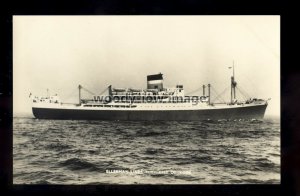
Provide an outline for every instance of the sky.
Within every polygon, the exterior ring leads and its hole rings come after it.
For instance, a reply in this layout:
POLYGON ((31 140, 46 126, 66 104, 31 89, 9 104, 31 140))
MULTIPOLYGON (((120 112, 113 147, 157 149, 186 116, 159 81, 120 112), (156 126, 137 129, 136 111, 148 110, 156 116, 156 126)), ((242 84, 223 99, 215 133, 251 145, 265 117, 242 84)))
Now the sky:
MULTIPOLYGON (((206 16, 196 15, 194 16, 13 16, 13 110, 14 116, 23 115, 32 115, 31 104, 29 97, 30 93, 37 96, 45 96, 48 88, 51 95, 58 94, 63 102, 78 102, 78 92, 77 88, 79 84, 95 94, 99 94, 109 85, 121 88, 146 88, 146 76, 151 74, 162 73, 164 78, 164 87, 173 87, 178 84, 183 84, 186 93, 195 92, 190 95, 202 94, 202 85, 210 83, 212 87, 212 99, 227 89, 229 89, 221 96, 223 100, 230 101, 230 78, 232 71, 229 66, 235 65, 235 78, 237 82, 237 87, 251 97, 271 99, 267 108, 266 115, 280 116, 280 16, 206 16)), ((83 98, 92 98, 91 94, 83 91, 83 98)), ((243 98, 238 90, 238 98, 243 98)))

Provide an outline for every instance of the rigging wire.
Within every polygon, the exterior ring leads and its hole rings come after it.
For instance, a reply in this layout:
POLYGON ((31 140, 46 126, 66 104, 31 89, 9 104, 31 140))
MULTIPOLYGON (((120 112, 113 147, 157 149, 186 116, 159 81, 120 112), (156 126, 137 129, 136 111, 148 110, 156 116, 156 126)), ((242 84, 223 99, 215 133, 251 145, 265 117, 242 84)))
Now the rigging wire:
POLYGON ((89 93, 90 94, 95 95, 95 93, 94 93, 82 86, 82 89, 89 93))
POLYGON ((197 88, 197 89, 192 91, 186 94, 188 95, 192 94, 202 89, 202 87, 201 87, 197 88))
POLYGON ((75 97, 71 95, 75 95, 76 94, 74 93, 79 94, 77 93, 78 91, 77 87, 76 89, 72 89, 74 90, 67 96, 66 97, 65 101, 66 100, 69 100, 70 99, 75 97), (76 92, 75 93, 75 91, 76 91, 76 92), (71 98, 71 96, 72 96, 72 97, 71 98))
MULTIPOLYGON (((211 87, 212 91, 211 98, 213 93, 217 96, 213 99, 212 100, 213 103, 216 99, 217 100, 221 102, 226 102, 222 96, 228 89, 230 87, 228 87, 223 91, 221 92, 223 93, 218 94, 218 93, 212 85, 211 87)), ((192 91, 186 94, 189 95, 190 95, 202 89, 202 86, 198 88, 197 89, 192 91)))
MULTIPOLYGON (((247 75, 243 75, 243 77, 242 78, 247 80, 245 82, 250 85, 248 86, 252 88, 249 88, 250 91, 251 89, 250 94, 255 95, 259 94, 258 93, 256 88, 253 88, 257 85, 254 85, 253 81, 249 79, 247 75)), ((249 97, 251 97, 250 95, 249 97)))
MULTIPOLYGON (((88 93, 92 95, 96 95, 97 94, 93 92, 82 86, 82 89, 88 93)), ((97 95, 103 95, 108 89, 108 87, 106 88, 100 93, 97 95)))
MULTIPOLYGON (((214 86, 211 86, 212 91, 212 93, 213 91, 216 96, 214 100, 216 100, 216 99, 221 102, 225 102, 223 98, 221 96, 217 96, 219 95, 217 91, 212 87, 214 86)), ((211 95, 211 97, 212 97, 212 96, 211 95)))
POLYGON ((104 89, 99 95, 103 95, 105 91, 106 92, 108 88, 108 87, 104 89))
POLYGON ((213 102, 220 97, 222 96, 220 95, 222 95, 227 91, 229 87, 226 88, 226 89, 222 91, 223 92, 219 94, 212 102, 213 102))
POLYGON ((240 100, 245 101, 248 99, 242 94, 238 94, 240 93, 236 94, 236 96, 237 100, 242 101, 240 100))
POLYGON ((272 53, 277 60, 281 59, 280 58, 280 55, 265 41, 267 40, 265 40, 254 31, 252 27, 249 27, 251 26, 241 19, 239 19, 240 24, 244 26, 248 31, 249 32, 253 35, 254 39, 255 37, 257 41, 271 53, 272 53))
POLYGON ((248 96, 250 95, 245 91, 239 86, 240 87, 236 87, 240 93, 241 94, 243 95, 245 99, 247 99, 251 97, 252 96, 248 96))

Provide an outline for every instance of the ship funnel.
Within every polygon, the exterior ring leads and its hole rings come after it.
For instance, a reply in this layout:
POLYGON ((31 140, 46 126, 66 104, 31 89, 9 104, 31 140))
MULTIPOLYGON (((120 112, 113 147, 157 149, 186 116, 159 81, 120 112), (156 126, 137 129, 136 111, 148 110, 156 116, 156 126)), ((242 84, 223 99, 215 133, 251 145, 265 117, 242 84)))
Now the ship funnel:
POLYGON ((163 74, 159 73, 159 74, 152 75, 148 75, 147 78, 147 89, 158 89, 159 91, 163 90, 163 74))

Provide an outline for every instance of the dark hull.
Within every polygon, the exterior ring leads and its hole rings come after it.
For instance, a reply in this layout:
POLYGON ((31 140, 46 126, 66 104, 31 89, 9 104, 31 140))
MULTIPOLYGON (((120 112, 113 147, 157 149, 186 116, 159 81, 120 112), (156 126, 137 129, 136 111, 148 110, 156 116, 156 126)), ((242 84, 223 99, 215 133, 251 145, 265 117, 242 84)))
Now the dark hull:
POLYGON ((205 120, 209 119, 213 120, 222 119, 263 119, 267 105, 261 105, 242 107, 237 108, 219 109, 197 110, 157 111, 123 111, 101 110, 90 110, 68 109, 60 109, 38 108, 32 108, 34 116, 39 119, 65 119, 88 120, 205 120))

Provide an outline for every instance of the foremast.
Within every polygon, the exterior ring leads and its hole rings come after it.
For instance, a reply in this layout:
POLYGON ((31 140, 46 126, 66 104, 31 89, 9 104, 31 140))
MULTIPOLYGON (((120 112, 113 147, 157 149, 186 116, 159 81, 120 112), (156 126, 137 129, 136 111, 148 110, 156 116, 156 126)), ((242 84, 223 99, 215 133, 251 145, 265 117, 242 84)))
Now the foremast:
POLYGON ((228 68, 232 68, 233 71, 231 79, 231 99, 230 103, 233 104, 234 104, 234 102, 236 99, 236 90, 237 82, 235 80, 234 64, 234 60, 233 62, 233 66, 228 68))

